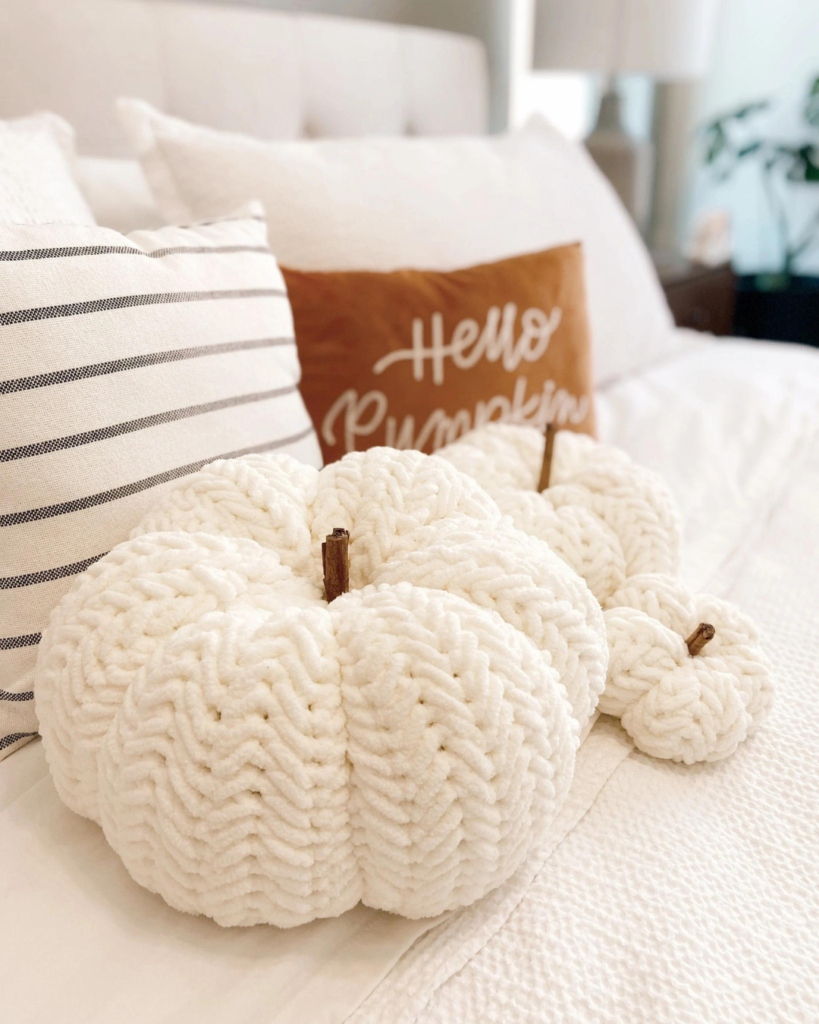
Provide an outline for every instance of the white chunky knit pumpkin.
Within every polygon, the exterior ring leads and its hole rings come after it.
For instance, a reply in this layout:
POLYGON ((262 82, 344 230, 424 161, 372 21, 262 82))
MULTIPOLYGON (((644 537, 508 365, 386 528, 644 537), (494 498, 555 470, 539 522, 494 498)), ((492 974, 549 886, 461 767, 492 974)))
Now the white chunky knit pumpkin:
POLYGON ((708 595, 693 595, 674 578, 653 573, 632 576, 625 585, 605 602, 605 616, 610 650, 609 675, 599 709, 619 718, 639 749, 656 757, 685 762, 716 761, 732 754, 740 742, 752 734, 767 713, 773 697, 768 668, 752 622, 733 605, 708 595), (715 634, 698 655, 691 655, 685 642, 702 622, 714 626, 715 634))
POLYGON ((473 431, 436 453, 480 483, 518 528, 547 542, 586 582, 601 603, 620 588, 629 576, 646 572, 675 573, 679 566, 681 534, 676 505, 663 479, 631 461, 623 451, 598 443, 586 435, 563 430, 556 434, 550 485, 543 493, 537 490, 544 449, 544 436, 536 428, 492 423, 473 431))
POLYGON ((593 711, 605 681, 607 652, 602 612, 586 586, 542 543, 513 528, 482 489, 443 461, 414 452, 370 449, 317 472, 285 456, 255 456, 215 463, 187 479, 119 546, 84 573, 53 614, 40 648, 35 685, 44 744, 57 789, 69 807, 99 822, 134 878, 180 909, 229 925, 274 924, 285 927, 342 913, 358 902, 415 918, 470 903, 507 879, 546 830, 569 789, 580 728, 593 711), (336 526, 350 530, 351 590, 328 605, 322 591, 321 542, 336 526))

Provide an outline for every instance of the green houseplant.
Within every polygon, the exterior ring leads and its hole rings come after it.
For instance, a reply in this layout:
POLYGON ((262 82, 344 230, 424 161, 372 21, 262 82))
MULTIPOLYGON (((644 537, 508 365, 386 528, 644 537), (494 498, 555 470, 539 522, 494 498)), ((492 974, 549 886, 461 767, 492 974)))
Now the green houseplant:
POLYGON ((815 186, 819 197, 819 75, 809 85, 801 110, 804 135, 794 141, 784 141, 753 130, 761 114, 771 107, 771 100, 754 101, 713 119, 704 126, 704 164, 718 183, 727 182, 742 167, 752 163, 758 168, 776 234, 781 265, 773 271, 740 277, 737 313, 737 331, 748 336, 819 343, 819 278, 799 275, 797 269, 800 260, 819 244, 819 208, 805 218, 788 201, 790 189, 800 186, 815 186))

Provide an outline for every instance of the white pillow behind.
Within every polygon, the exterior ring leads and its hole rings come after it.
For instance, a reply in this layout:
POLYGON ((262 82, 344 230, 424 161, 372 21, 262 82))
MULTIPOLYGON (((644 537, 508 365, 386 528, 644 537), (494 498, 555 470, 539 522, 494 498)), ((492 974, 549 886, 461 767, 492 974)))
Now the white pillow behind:
POLYGON ((93 157, 79 157, 76 163, 76 179, 98 225, 126 233, 137 230, 156 228, 163 225, 163 219, 155 203, 149 186, 139 162, 134 160, 93 157))
POLYGON ((72 165, 74 159, 73 130, 68 123, 52 113, 40 113, 24 118, 0 122, 0 223, 33 224, 55 223, 78 224, 95 224, 94 218, 74 179, 72 165))
POLYGON ((120 100, 120 113, 162 212, 168 220, 187 221, 217 216, 251 198, 260 198, 266 207, 271 245, 282 264, 306 270, 389 270, 407 268, 449 270, 580 240, 584 246, 597 382, 603 382, 654 360, 675 349, 671 317, 645 246, 613 191, 584 150, 543 125, 500 136, 267 142, 195 126, 162 114, 139 100, 120 100))

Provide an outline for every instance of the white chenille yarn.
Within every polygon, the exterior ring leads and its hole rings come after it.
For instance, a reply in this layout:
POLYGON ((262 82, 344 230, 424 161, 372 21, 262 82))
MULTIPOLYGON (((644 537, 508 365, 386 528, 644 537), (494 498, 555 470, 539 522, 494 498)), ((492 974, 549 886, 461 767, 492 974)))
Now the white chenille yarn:
POLYGON ((477 480, 519 528, 547 542, 587 583, 601 604, 633 574, 649 572, 675 573, 679 565, 681 534, 678 511, 665 482, 655 474, 631 461, 623 451, 598 443, 588 436, 560 430, 555 437, 550 487, 540 494, 536 491, 543 456, 544 438, 535 428, 493 423, 468 433, 436 454, 477 480))
POLYGON ((471 521, 458 517, 415 529, 396 547, 391 558, 377 569, 372 582, 397 584, 403 579, 419 586, 448 591, 466 598, 475 605, 492 609, 533 641, 558 671, 568 695, 574 718, 582 726, 595 710, 605 683, 605 667, 599 656, 600 647, 607 642, 602 610, 583 581, 542 543, 518 530, 484 521, 471 521))
POLYGON ((285 611, 261 621, 216 612, 180 632, 126 694, 100 755, 101 817, 107 838, 136 880, 181 910, 208 915, 224 926, 270 923, 285 927, 344 912, 358 902, 411 917, 431 916, 479 898, 507 878, 543 832, 565 797, 571 777, 575 745, 569 712, 553 673, 531 643, 497 616, 451 595, 402 584, 357 590, 327 606, 285 611))
POLYGON ((54 613, 40 647, 35 684, 44 745, 58 792, 71 808, 98 821, 133 876, 177 908, 235 926, 266 922, 285 927, 341 913, 358 902, 416 918, 470 903, 507 879, 546 830, 568 791, 580 729, 594 709, 605 680, 608 655, 601 609, 584 584, 541 543, 518 532, 477 485, 444 462, 418 453, 373 449, 316 472, 280 454, 215 463, 184 481, 121 545, 84 573, 54 613), (327 606, 321 585, 320 543, 338 525, 350 529, 352 591, 327 606))
POLYGON ((730 755, 760 724, 772 704, 772 686, 766 660, 759 646, 754 624, 733 605, 709 595, 693 595, 674 578, 656 573, 632 576, 625 585, 605 602, 605 616, 610 653, 608 679, 599 710, 618 717, 638 748, 647 754, 688 764, 719 760, 730 755), (691 656, 685 642, 701 622, 715 626, 715 636, 697 656, 691 656))
MULTIPOLYGON (((318 472, 285 455, 259 456, 217 461, 183 481, 131 534, 160 530, 208 531, 230 536, 251 537, 278 553, 285 564, 321 583, 321 543, 336 526, 350 531, 351 587, 358 588, 380 579, 377 568, 391 556, 406 547, 406 537, 421 526, 466 518, 474 530, 476 522, 499 525, 504 519, 496 503, 475 480, 446 463, 414 451, 375 448, 349 454, 318 472)), ((532 562, 548 560, 550 577, 560 581, 561 593, 568 595, 589 626, 574 656, 567 659, 554 630, 543 642, 557 641, 553 654, 561 668, 562 681, 572 695, 581 728, 593 712, 602 686, 596 636, 605 634, 597 601, 584 585, 558 563, 540 542, 532 562)), ((508 557, 486 529, 481 536, 498 558, 508 557)))
POLYGON ((314 582, 293 577, 276 554, 247 539, 169 532, 138 537, 115 547, 109 554, 86 570, 52 613, 40 647, 35 674, 35 696, 41 732, 55 785, 63 801, 75 812, 98 821, 97 755, 117 708, 137 675, 157 649, 178 630, 212 612, 244 607, 270 609, 317 599, 322 592, 314 582))
POLYGON ((201 532, 248 538, 277 553, 282 563, 298 571, 306 572, 312 559, 312 543, 305 510, 315 499, 319 476, 318 470, 281 453, 276 457, 261 454, 214 462, 186 478, 147 514, 131 534, 132 538, 146 533, 181 530, 190 533, 201 532))
POLYGON ((319 471, 284 455, 260 455, 217 461, 182 481, 132 532, 131 537, 144 533, 171 530, 200 531, 253 539, 278 553, 284 565, 321 580, 321 543, 336 526, 350 531, 351 587, 361 586, 400 538, 415 527, 456 515, 497 522, 502 518, 496 504, 474 480, 448 466, 444 467, 419 452, 374 448, 350 454, 319 471))

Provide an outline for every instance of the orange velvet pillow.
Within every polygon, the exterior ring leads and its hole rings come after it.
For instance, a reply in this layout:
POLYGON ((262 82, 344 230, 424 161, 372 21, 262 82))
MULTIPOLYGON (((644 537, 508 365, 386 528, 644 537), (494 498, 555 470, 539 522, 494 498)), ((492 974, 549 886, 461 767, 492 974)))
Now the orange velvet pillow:
POLYGON ((574 244, 450 272, 406 270, 391 272, 305 272, 282 268, 292 307, 302 372, 301 391, 316 428, 327 463, 348 452, 378 445, 434 451, 471 429, 494 419, 542 426, 553 420, 562 427, 594 433, 590 342, 580 244, 574 244))

